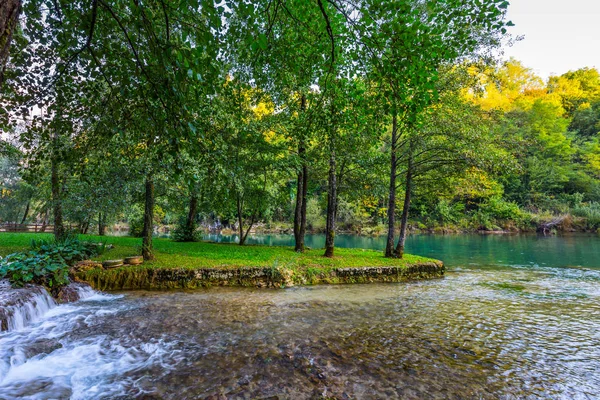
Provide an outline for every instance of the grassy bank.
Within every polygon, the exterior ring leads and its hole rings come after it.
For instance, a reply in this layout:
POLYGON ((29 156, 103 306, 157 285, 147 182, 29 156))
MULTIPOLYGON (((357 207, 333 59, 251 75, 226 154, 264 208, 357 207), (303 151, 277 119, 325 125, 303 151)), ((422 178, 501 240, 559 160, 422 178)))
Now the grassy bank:
MULTIPOLYGON (((192 288, 211 285, 246 286, 289 286, 297 284, 389 282, 438 277, 444 272, 441 262, 420 256, 406 255, 402 260, 385 258, 380 251, 357 249, 336 249, 336 258, 326 258, 322 256, 323 250, 309 250, 302 254, 294 252, 292 248, 210 243, 206 242, 179 243, 164 239, 155 239, 154 244, 156 259, 139 266, 126 266, 109 270, 94 268, 78 272, 77 277, 100 289, 141 289, 192 288)), ((115 246, 99 257, 98 261, 121 258, 139 254, 141 239, 126 237, 105 237, 82 235, 82 240, 105 241, 115 246)), ((49 234, 16 234, 0 233, 0 255, 27 249, 33 239, 51 239, 49 234)))

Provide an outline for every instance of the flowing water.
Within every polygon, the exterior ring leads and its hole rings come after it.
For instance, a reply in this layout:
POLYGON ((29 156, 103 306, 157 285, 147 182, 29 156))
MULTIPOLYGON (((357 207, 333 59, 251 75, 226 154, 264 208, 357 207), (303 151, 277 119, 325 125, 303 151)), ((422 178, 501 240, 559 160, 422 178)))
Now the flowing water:
POLYGON ((245 398, 461 398, 493 399, 540 398, 588 399, 600 397, 600 237, 590 236, 540 238, 533 236, 500 237, 460 236, 448 237, 430 236, 411 238, 409 251, 441 258, 450 266, 446 279, 400 284, 299 287, 285 290, 218 288, 189 292, 133 292, 92 295, 83 301, 54 307, 28 325, 0 335, 0 398, 147 399, 245 398))

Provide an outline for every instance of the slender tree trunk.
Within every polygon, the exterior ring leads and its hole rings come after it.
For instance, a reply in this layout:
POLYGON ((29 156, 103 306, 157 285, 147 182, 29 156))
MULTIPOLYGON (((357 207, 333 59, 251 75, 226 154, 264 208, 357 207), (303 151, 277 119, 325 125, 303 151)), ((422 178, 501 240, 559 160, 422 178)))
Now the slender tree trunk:
POLYGON ((308 169, 305 157, 303 166, 302 177, 303 182, 302 187, 302 201, 300 217, 300 239, 302 246, 302 251, 304 251, 306 247, 305 244, 305 238, 307 226, 307 199, 308 177, 308 169))
POLYGON ((23 217, 21 221, 21 225, 23 225, 25 223, 29 213, 30 207, 30 205, 31 201, 28 201, 26 205, 26 206, 23 217))
POLYGON ((190 198, 188 215, 186 221, 186 235, 190 234, 185 240, 194 241, 195 237, 194 233, 196 228, 195 224, 198 206, 198 197, 194 192, 190 198))
POLYGON ((327 215, 326 222, 326 234, 325 257, 334 257, 334 252, 336 215, 337 209, 337 187, 336 164, 335 137, 336 133, 334 119, 334 110, 332 104, 332 126, 330 130, 329 147, 330 156, 329 163, 328 190, 327 215))
POLYGON ((386 257, 394 257, 394 247, 395 239, 394 241, 395 222, 396 200, 396 185, 397 163, 397 147, 398 133, 397 114, 394 114, 392 127, 391 148, 390 178, 389 193, 387 216, 388 220, 388 230, 385 254, 386 257))
POLYGON ((186 222, 186 225, 188 229, 192 229, 194 228, 198 205, 198 198, 196 194, 193 194, 190 198, 189 206, 189 210, 186 222))
POLYGON ((242 246, 245 244, 245 240, 243 226, 243 203, 239 195, 237 197, 237 207, 238 227, 239 241, 239 245, 242 246))
MULTIPOLYGON (((53 207, 54 225, 54 236, 57 241, 63 239, 65 235, 65 230, 63 222, 63 215, 60 188, 60 183, 57 158, 53 153, 51 163, 51 190, 53 207)), ((56 137, 52 140, 57 141, 56 137)), ((57 151, 54 148, 53 152, 57 151)))
POLYGON ((412 141, 409 149, 408 168, 407 166, 405 189, 405 195, 401 219, 400 234, 397 246, 395 252, 396 257, 401 258, 404 256, 405 244, 408 232, 407 231, 409 211, 411 202, 413 174, 413 156, 412 141))
POLYGON ((295 243, 295 252, 302 252, 304 249, 300 233, 301 229, 301 219, 302 207, 303 179, 303 173, 302 169, 298 172, 297 179, 296 198, 296 202, 294 212, 294 220, 293 227, 295 243))
MULTIPOLYGON (((306 157, 306 148, 305 139, 301 138, 299 142, 298 151, 298 155, 301 161, 302 165, 297 177, 296 205, 295 209, 294 220, 295 251, 300 252, 304 252, 305 248, 306 222, 307 198, 308 176, 308 169, 306 157)), ((300 108, 302 113, 306 111, 306 96, 302 94, 300 108)))
POLYGON ((154 183, 151 175, 146 176, 145 189, 145 200, 144 223, 142 235, 143 236, 142 247, 142 255, 145 260, 154 260, 153 249, 153 239, 154 223, 153 219, 154 215, 154 183))
POLYGON ((103 213, 101 212, 99 212, 98 219, 98 232, 99 236, 104 236, 105 234, 106 225, 105 222, 105 217, 103 213))

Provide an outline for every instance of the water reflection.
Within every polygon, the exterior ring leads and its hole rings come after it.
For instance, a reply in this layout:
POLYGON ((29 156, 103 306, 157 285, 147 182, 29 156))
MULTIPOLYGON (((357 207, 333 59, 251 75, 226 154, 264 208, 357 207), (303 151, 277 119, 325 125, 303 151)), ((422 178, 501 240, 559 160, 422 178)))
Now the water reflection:
MULTIPOLYGON (((534 265, 554 267, 578 266, 591 267, 600 267, 600 234, 573 234, 558 236, 543 236, 527 234, 521 235, 474 235, 410 235, 407 242, 407 252, 420 255, 441 259, 449 266, 480 265, 534 265)), ((385 238, 341 234, 336 236, 336 246, 344 248, 361 248, 383 250, 385 246, 385 238)), ((293 246, 293 235, 254 235, 248 237, 248 244, 258 244, 274 246, 293 246)), ((311 248, 324 248, 325 235, 306 235, 306 245, 311 248)), ((205 240, 221 242, 236 242, 237 235, 206 235, 205 240)))

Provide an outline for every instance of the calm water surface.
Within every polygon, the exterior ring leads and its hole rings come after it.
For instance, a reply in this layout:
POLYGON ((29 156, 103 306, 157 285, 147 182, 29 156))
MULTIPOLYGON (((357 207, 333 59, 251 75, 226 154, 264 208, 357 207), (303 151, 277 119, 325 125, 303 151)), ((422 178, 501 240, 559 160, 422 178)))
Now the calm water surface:
MULTIPOLYGON (((84 301, 55 308, 34 324, 19 331, 0 334, 0 398, 146 399, 247 398, 303 399, 308 398, 403 398, 509 399, 534 398, 581 399, 600 398, 600 237, 592 236, 538 238, 533 236, 422 236, 410 238, 409 252, 442 258, 450 267, 446 279, 408 284, 325 286, 272 290, 214 288, 195 292, 130 292, 95 296, 84 301)), ((339 237, 338 245, 381 248, 378 239, 339 237)), ((273 236, 252 239, 272 244, 285 238, 273 236)), ((319 247, 319 237, 311 237, 309 246, 319 247)))

